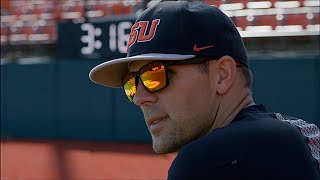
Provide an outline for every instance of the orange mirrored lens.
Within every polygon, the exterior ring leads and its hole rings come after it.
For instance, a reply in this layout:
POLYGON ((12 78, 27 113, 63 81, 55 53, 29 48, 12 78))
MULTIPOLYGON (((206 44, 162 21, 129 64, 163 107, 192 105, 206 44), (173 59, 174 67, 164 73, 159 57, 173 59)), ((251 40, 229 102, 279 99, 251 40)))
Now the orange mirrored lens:
POLYGON ((159 90, 165 86, 166 84, 166 77, 164 65, 161 65, 154 67, 149 70, 148 70, 143 73, 142 73, 140 77, 145 87, 151 92, 159 90))
POLYGON ((127 81, 124 85, 124 90, 126 95, 130 101, 133 101, 133 98, 136 93, 136 91, 135 78, 133 77, 127 81))
MULTIPOLYGON (((140 79, 149 92, 154 92, 159 90, 165 87, 166 85, 166 77, 165 68, 163 64, 158 62, 154 62, 156 63, 151 63, 145 66, 141 69, 139 71, 140 75, 140 79)), ((136 93, 136 84, 134 74, 133 75, 132 73, 127 75, 124 79, 124 83, 123 87, 126 95, 128 97, 129 101, 133 101, 133 99, 136 93)))

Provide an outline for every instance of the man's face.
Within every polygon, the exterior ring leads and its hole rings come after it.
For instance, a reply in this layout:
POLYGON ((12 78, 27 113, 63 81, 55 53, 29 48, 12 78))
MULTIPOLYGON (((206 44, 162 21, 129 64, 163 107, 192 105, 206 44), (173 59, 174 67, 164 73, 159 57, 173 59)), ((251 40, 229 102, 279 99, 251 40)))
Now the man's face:
MULTIPOLYGON (((166 88, 154 93, 149 93, 140 81, 139 83, 133 101, 136 105, 140 106, 143 112, 146 123, 152 137, 154 151, 158 153, 168 153, 177 151, 184 145, 206 134, 208 134, 213 123, 218 107, 217 108, 218 100, 215 88, 213 81, 211 72, 209 70, 209 74, 204 73, 199 70, 198 65, 183 65, 169 66, 170 71, 169 78, 169 84, 166 88)), ((139 70, 144 65, 152 61, 135 61, 130 64, 129 71, 134 72, 139 70)))

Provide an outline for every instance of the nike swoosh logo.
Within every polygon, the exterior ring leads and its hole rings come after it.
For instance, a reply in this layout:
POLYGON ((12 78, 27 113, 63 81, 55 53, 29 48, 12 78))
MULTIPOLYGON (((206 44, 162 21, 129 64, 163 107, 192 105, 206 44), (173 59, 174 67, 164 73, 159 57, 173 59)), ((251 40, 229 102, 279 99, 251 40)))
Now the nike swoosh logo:
POLYGON ((193 48, 193 50, 197 52, 200 51, 213 47, 213 45, 206 46, 202 47, 197 47, 196 43, 193 48))

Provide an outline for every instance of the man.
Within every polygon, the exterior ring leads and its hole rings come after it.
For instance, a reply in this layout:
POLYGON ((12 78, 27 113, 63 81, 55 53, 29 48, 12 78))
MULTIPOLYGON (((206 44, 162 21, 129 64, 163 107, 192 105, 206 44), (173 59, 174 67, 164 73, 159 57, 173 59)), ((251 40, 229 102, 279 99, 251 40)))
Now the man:
POLYGON ((168 179, 172 180, 217 179, 252 179, 256 180, 267 179, 320 179, 319 168, 319 131, 316 126, 296 118, 283 116, 278 113, 268 113, 262 105, 255 105, 251 93, 252 74, 248 67, 247 54, 241 38, 236 28, 230 19, 216 7, 197 2, 175 1, 168 1, 159 3, 143 12, 132 27, 128 44, 128 57, 105 62, 92 69, 89 75, 94 82, 111 87, 122 87, 129 100, 141 107, 148 128, 152 137, 154 151, 162 154, 180 151, 169 169, 168 179))

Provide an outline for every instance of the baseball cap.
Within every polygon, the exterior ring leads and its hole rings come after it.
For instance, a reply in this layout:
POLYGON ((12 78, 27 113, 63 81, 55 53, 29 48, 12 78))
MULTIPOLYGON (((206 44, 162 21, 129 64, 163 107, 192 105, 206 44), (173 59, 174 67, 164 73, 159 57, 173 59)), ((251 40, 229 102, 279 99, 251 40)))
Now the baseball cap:
POLYGON ((147 9, 136 19, 135 23, 132 27, 128 43, 128 48, 127 57, 112 60, 99 64, 90 71, 89 78, 93 81, 104 86, 115 87, 122 87, 122 79, 128 72, 128 63, 133 61, 148 60, 184 60, 192 58, 196 56, 209 56, 218 59, 226 55, 228 55, 237 61, 248 67, 246 50, 241 37, 235 26, 228 16, 215 6, 200 2, 174 1, 163 1, 147 9))

